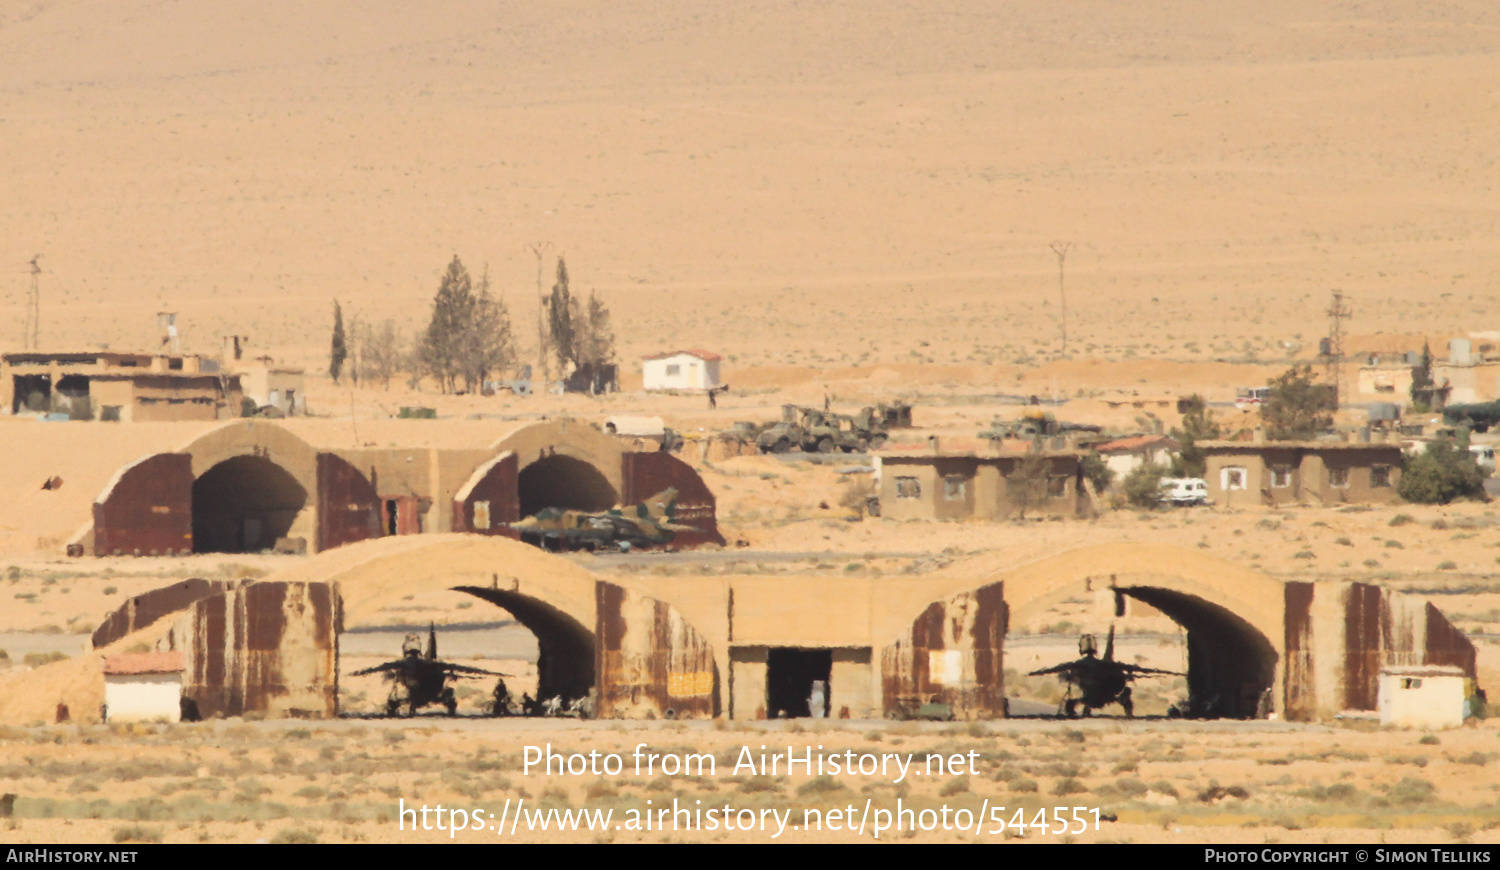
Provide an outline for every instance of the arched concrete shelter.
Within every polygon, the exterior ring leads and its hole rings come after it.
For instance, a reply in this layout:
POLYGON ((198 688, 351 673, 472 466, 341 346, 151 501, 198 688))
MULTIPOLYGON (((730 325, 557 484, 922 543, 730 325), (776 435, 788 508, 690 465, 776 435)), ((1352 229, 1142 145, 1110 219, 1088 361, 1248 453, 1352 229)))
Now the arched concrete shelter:
POLYGON ((91 520, 69 541, 69 551, 78 555, 173 555, 190 552, 321 551, 372 538, 452 531, 516 537, 509 524, 545 506, 601 511, 618 503, 635 504, 670 486, 678 490, 678 520, 702 530, 678 535, 677 545, 722 541, 716 526, 714 497, 692 467, 665 453, 626 451, 620 441, 581 421, 561 420, 517 425, 475 447, 452 446, 421 421, 401 421, 403 427, 386 426, 381 433, 408 437, 414 446, 349 446, 328 436, 336 431, 304 422, 282 423, 251 419, 233 421, 202 432, 173 450, 149 454, 116 470, 94 501, 91 520), (335 446, 319 447, 318 437, 335 442, 335 446))
MULTIPOLYGON (((1475 647, 1429 602, 1367 584, 1286 582, 1187 549, 1155 544, 1116 544, 1083 548, 1006 570, 1001 557, 986 556, 925 577, 671 576, 637 575, 618 582, 602 580, 573 563, 507 539, 452 534, 386 538, 354 544, 286 565, 288 569, 249 588, 272 584, 333 589, 347 618, 358 620, 386 605, 431 591, 457 589, 508 610, 539 638, 541 693, 574 698, 595 690, 601 717, 728 715, 740 719, 813 713, 814 684, 822 683, 825 715, 861 718, 897 715, 922 702, 950 704, 957 719, 1005 717, 1004 646, 1010 626, 1067 599, 1095 593, 1147 602, 1187 628, 1192 712, 1207 717, 1248 718, 1273 712, 1297 720, 1322 719, 1347 709, 1374 710, 1379 670, 1389 665, 1452 665, 1475 677, 1475 647)), ((247 604, 322 600, 315 594, 260 595, 188 585, 131 600, 129 612, 109 621, 106 641, 143 628, 137 617, 159 619, 194 596, 240 595, 247 604)), ((231 631, 214 631, 203 616, 180 634, 182 644, 242 644, 231 631)), ((251 650, 266 661, 295 661, 279 649, 251 650)), ((269 623, 308 624, 302 610, 269 623)), ((218 656, 226 661, 243 659, 237 646, 218 656)), ((206 614, 233 609, 207 605, 206 614)))

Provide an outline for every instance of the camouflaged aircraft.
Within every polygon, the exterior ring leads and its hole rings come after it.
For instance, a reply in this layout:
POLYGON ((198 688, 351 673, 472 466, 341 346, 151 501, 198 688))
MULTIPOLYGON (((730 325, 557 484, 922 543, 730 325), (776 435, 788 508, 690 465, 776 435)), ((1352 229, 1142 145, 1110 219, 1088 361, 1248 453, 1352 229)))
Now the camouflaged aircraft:
POLYGON ((1029 676, 1056 675, 1068 688, 1059 710, 1059 714, 1073 719, 1081 705, 1085 718, 1094 711, 1112 703, 1119 703, 1127 717, 1133 716, 1132 693, 1128 683, 1140 676, 1159 675, 1183 676, 1183 674, 1114 661, 1114 626, 1111 624, 1103 659, 1098 658, 1098 650, 1093 634, 1081 635, 1079 646, 1081 657, 1076 660, 1031 672, 1029 676))
POLYGON ((551 551, 587 549, 591 551, 614 550, 625 552, 635 548, 661 546, 670 543, 677 532, 698 531, 695 527, 675 523, 677 489, 669 488, 636 505, 615 507, 603 512, 592 512, 559 508, 544 508, 532 516, 509 525, 521 533, 521 540, 551 551))
POLYGON ((418 634, 408 635, 402 645, 402 659, 354 672, 351 677, 380 673, 393 683, 385 711, 387 716, 396 716, 402 706, 406 707, 408 716, 415 715, 418 708, 437 703, 443 705, 450 716, 456 715, 457 703, 454 689, 446 683, 452 679, 491 676, 503 677, 508 675, 442 661, 437 658, 437 645, 434 626, 430 625, 428 645, 424 655, 418 634))

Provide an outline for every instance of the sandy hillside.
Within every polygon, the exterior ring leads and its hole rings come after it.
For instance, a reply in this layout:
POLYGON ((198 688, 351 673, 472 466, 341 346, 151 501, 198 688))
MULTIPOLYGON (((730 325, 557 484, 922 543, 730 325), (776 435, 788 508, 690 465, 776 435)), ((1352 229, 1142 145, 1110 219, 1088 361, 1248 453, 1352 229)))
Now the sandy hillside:
POLYGON ((1353 296, 1360 332, 1467 330, 1495 316, 1495 131, 1500 11, 1482 1, 1386 4, 1377 12, 1331 2, 1218 3, 1212 13, 1169 1, 1100 9, 1094 4, 824 4, 814 11, 778 1, 737 4, 732 11, 676 2, 629 10, 603 3, 132 4, 76 1, 6 5, 0 13, 0 139, 4 144, 0 301, 19 322, 29 258, 44 254, 43 344, 139 347, 155 341, 154 311, 180 310, 188 347, 213 350, 217 333, 249 333, 253 349, 313 365, 322 360, 333 298, 368 317, 418 322, 452 254, 490 275, 527 323, 537 262, 522 244, 546 240, 568 256, 577 290, 597 289, 613 306, 625 359, 669 345, 711 345, 747 363, 1007 362, 1058 349, 1057 265, 1047 243, 1067 239, 1070 351, 1098 356, 1237 357, 1316 339, 1331 286, 1353 296))

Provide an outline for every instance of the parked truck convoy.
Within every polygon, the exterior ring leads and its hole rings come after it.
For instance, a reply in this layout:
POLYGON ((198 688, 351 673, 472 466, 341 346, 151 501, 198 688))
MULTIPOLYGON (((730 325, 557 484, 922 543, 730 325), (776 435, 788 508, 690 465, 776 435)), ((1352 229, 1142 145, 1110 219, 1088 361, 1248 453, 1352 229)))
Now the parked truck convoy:
MULTIPOLYGON (((888 429, 911 426, 911 409, 909 405, 883 405, 867 407, 852 415, 832 412, 809 407, 787 404, 782 406, 782 419, 759 430, 754 440, 761 453, 785 453, 795 449, 808 453, 832 453, 837 451, 860 453, 883 447, 889 439, 888 429)), ((736 423, 736 431, 748 432, 754 424, 736 423)))

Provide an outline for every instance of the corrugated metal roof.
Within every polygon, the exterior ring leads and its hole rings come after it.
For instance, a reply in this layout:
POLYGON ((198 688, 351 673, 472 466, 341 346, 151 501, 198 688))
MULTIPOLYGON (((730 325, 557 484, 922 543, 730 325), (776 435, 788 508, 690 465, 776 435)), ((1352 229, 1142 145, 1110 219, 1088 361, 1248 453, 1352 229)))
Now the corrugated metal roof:
POLYGON ((105 657, 103 664, 103 674, 116 676, 181 673, 185 670, 185 661, 182 653, 174 651, 166 652, 128 653, 105 657))

